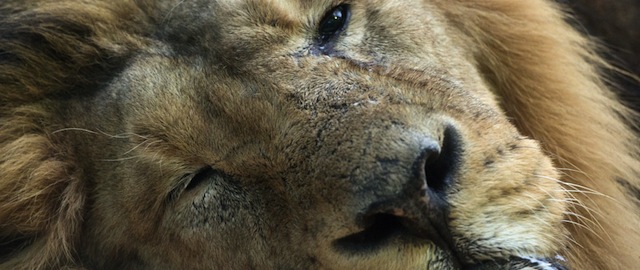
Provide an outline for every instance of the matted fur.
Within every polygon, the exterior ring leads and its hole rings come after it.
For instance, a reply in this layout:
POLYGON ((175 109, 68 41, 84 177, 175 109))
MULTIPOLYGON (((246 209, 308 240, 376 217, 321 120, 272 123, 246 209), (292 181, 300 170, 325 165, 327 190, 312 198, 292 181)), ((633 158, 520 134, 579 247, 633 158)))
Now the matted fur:
MULTIPOLYGON (((194 261, 193 267, 205 267, 186 255, 199 248, 178 246, 173 253, 160 253, 172 236, 154 236, 171 204, 164 201, 181 182, 168 182, 151 188, 122 188, 119 184, 99 185, 93 179, 95 171, 103 171, 114 162, 126 163, 128 159, 106 162, 95 159, 110 145, 104 141, 129 138, 136 147, 116 152, 145 151, 136 166, 150 178, 174 178, 201 165, 198 149, 210 147, 229 154, 226 160, 213 162, 225 173, 242 175, 243 170, 266 171, 274 175, 291 168, 290 162, 304 168, 315 166, 282 159, 254 161, 242 156, 255 150, 241 145, 273 140, 270 131, 283 127, 282 134, 305 135, 289 123, 267 123, 232 102, 222 104, 219 115, 235 115, 228 123, 256 123, 249 125, 221 125, 221 129, 248 139, 215 138, 225 142, 202 139, 189 130, 214 123, 197 122, 205 117, 194 114, 190 120, 154 111, 144 118, 152 122, 134 134, 117 134, 86 124, 98 121, 106 126, 117 125, 121 115, 84 118, 78 114, 82 99, 93 96, 100 97, 100 91, 122 84, 118 75, 146 54, 164 52, 168 45, 158 40, 176 40, 190 45, 193 33, 215 32, 219 30, 197 25, 208 16, 196 12, 179 14, 180 5, 200 11, 209 8, 205 4, 164 1, 45 1, 4 1, 0 6, 0 253, 0 269, 82 268, 96 265, 104 267, 121 265, 116 261, 135 262, 153 254, 164 254, 171 260, 194 261), (105 204, 110 188, 133 201, 139 197, 147 205, 105 204), (102 247, 128 238, 145 244, 146 250, 131 250, 126 246, 102 247), (140 138, 140 131, 162 131, 166 126, 179 127, 182 132, 140 138), (114 264, 85 260, 89 254, 101 253, 114 264), (99 211, 120 208, 124 214, 105 219, 99 211), (186 32, 172 31, 171 25, 183 22, 191 19, 186 32), (94 135, 74 135, 73 130, 94 135), (92 229, 95 224, 108 224, 98 229, 92 229), (111 235, 103 240, 91 237, 111 235), (189 145, 197 141, 210 144, 189 145)), ((568 25, 560 8, 549 1, 532 0, 438 1, 407 1, 406 8, 433 7, 444 20, 434 19, 451 35, 451 43, 461 47, 457 60, 465 61, 478 72, 483 84, 493 92, 495 100, 483 99, 487 104, 498 104, 520 133, 536 140, 561 174, 560 182, 565 192, 567 240, 561 233, 554 235, 560 243, 553 248, 565 258, 572 269, 632 269, 640 265, 640 201, 634 195, 640 188, 640 142, 628 125, 638 117, 620 103, 599 74, 599 70, 610 68, 595 52, 591 42, 568 25)), ((247 9, 260 16, 255 25, 266 22, 292 36, 306 28, 294 13, 294 1, 264 1, 247 9), (269 4, 278 8, 261 10, 269 4)), ((177 68, 161 65, 124 72, 128 74, 146 74, 163 85, 179 82, 194 88, 216 87, 224 82, 205 82, 183 78, 180 74, 208 73, 204 67, 183 68, 185 58, 173 62, 177 68)), ((260 50, 245 43, 247 39, 270 40, 268 35, 263 36, 239 33, 235 44, 243 44, 228 63, 229 77, 237 76, 234 61, 250 61, 244 55, 260 50)), ((416 85, 428 85, 420 75, 390 69, 380 73, 405 81, 416 80, 416 85)), ((144 108, 158 106, 122 99, 120 105, 144 108)), ((234 100, 239 93, 215 93, 216 98, 234 100)), ((191 106, 175 102, 173 109, 184 114, 191 106)), ((194 47, 174 49, 176 55, 193 53, 194 47)), ((371 1, 370 5, 393 6, 396 1, 371 1)), ((278 109, 265 108, 268 115, 288 115, 278 109)), ((265 203, 286 210, 284 200, 265 203)), ((114 128, 113 132, 129 132, 133 122, 124 127, 114 128)), ((274 184, 275 190, 287 190, 292 186, 274 184)), ((259 148, 268 154, 284 149, 259 148)), ((156 99, 170 101, 174 92, 156 99)), ((203 45, 202 50, 224 50, 203 45)), ((114 165, 115 172, 129 168, 114 165)), ((308 9, 322 16, 323 10, 308 9)), ((267 221, 278 217, 256 217, 267 221)), ((436 54, 449 48, 435 48, 436 54)), ((268 87, 255 82, 255 88, 268 87)), ((274 69, 274 77, 283 75, 274 69)), ((263 258, 247 250, 248 255, 263 258)), ((243 264, 229 264, 241 269, 243 264)), ((542 190, 548 194, 559 190, 542 190)))

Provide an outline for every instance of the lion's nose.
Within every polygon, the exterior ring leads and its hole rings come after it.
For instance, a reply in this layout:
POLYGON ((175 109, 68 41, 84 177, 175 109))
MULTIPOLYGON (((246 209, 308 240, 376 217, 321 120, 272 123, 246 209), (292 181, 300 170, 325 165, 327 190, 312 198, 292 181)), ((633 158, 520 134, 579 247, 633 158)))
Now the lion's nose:
POLYGON ((443 139, 441 144, 434 142, 427 142, 420 155, 414 163, 413 169, 418 181, 424 184, 421 189, 422 193, 419 195, 427 196, 431 193, 442 195, 446 194, 446 189, 453 183, 455 174, 460 164, 461 149, 459 133, 452 126, 446 128, 443 134, 443 139))
POLYGON ((444 136, 443 140, 425 139, 421 141, 419 150, 411 167, 411 173, 405 176, 405 180, 402 191, 393 196, 386 196, 372 202, 357 218, 358 222, 364 230, 356 234, 341 239, 335 244, 350 249, 373 249, 382 246, 396 238, 407 240, 414 239, 429 241, 445 250, 453 250, 452 238, 448 228, 448 213, 447 194, 449 189, 454 183, 457 169, 460 163, 460 157, 462 149, 459 136, 455 128, 449 127, 443 132, 444 136))
POLYGON ((404 184, 395 188, 402 189, 401 196, 397 200, 410 200, 423 201, 427 203, 434 204, 437 198, 443 199, 446 197, 448 190, 455 182, 457 172, 461 162, 462 150, 460 135, 454 127, 448 126, 442 134, 442 138, 438 139, 427 137, 422 138, 419 142, 416 150, 408 150, 415 151, 414 158, 410 167, 410 172, 399 170, 394 171, 394 173, 404 175, 404 184))

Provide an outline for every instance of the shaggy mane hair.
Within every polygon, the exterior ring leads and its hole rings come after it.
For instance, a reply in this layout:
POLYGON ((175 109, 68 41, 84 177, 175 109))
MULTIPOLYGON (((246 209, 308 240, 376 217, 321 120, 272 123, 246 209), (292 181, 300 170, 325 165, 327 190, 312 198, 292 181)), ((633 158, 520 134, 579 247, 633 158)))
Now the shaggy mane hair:
POLYGON ((141 9, 148 6, 130 1, 121 1, 116 4, 109 1, 97 1, 93 3, 53 2, 36 3, 32 1, 11 1, 0 4, 0 154, 0 244, 0 269, 57 269, 65 267, 76 267, 74 245, 82 228, 82 219, 86 201, 82 173, 74 160, 72 149, 60 148, 53 135, 47 132, 58 117, 51 107, 59 101, 77 95, 88 95, 103 85, 125 62, 126 58, 144 45, 145 12, 141 9))
MULTIPOLYGON (((571 235, 563 254, 574 269, 632 269, 640 265, 640 193, 640 142, 629 126, 638 117, 623 105, 608 88, 599 71, 612 68, 595 53, 593 43, 565 23, 566 17, 558 6, 546 1, 496 0, 441 1, 435 3, 446 11, 451 24, 467 34, 469 47, 474 49, 474 61, 501 102, 502 106, 522 133, 538 140, 563 174, 562 182, 572 198, 566 224, 571 235)), ((77 260, 74 247, 81 233, 83 213, 88 210, 83 175, 71 149, 62 148, 50 131, 57 128, 51 124, 64 122, 53 108, 61 101, 79 95, 90 95, 105 85, 124 65, 129 57, 145 46, 162 20, 153 13, 157 10, 151 3, 131 0, 109 1, 29 1, 8 0, 0 6, 0 269, 28 269, 82 267, 77 260)))

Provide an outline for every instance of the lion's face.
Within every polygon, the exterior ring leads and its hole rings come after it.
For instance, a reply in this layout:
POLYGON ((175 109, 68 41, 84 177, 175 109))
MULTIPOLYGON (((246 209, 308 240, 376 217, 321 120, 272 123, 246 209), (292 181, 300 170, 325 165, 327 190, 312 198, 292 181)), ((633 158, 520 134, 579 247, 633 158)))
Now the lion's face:
POLYGON ((474 58, 474 46, 452 22, 439 1, 313 1, 198 1, 167 3, 161 13, 157 34, 145 50, 133 56, 124 70, 97 94, 70 99, 64 106, 71 118, 66 127, 87 129, 95 132, 60 132, 55 134, 90 142, 76 147, 89 181, 90 199, 80 256, 90 265, 109 267, 134 265, 152 268, 247 269, 251 268, 298 269, 320 268, 331 269, 448 269, 494 261, 512 268, 518 258, 554 258, 564 242, 563 218, 565 194, 557 181, 558 174, 536 142, 521 135, 505 115, 474 58))

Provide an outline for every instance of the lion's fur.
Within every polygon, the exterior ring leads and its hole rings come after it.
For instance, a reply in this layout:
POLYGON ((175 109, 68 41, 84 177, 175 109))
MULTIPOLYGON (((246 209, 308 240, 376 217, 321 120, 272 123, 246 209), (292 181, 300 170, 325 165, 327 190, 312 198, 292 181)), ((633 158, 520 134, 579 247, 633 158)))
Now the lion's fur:
POLYGON ((44 129, 45 124, 56 121, 45 100, 61 95, 74 95, 89 91, 95 84, 96 74, 111 69, 111 61, 123 57, 140 45, 141 40, 133 34, 122 32, 130 23, 119 25, 123 18, 137 14, 129 9, 138 7, 131 4, 121 6, 79 5, 75 3, 61 3, 45 4, 25 10, 23 4, 0 8, 2 19, 0 41, 0 80, 1 84, 0 99, 1 118, 0 125, 0 169, 2 176, 0 183, 0 221, 0 240, 4 249, 26 246, 25 250, 11 259, 2 263, 3 268, 13 269, 22 268, 30 269, 55 268, 67 265, 72 266, 75 254, 74 245, 81 226, 85 200, 82 175, 70 150, 61 148, 44 129), (8 16, 13 12, 20 12, 18 16, 8 16))
POLYGON ((630 198, 616 183, 616 179, 623 178, 637 185, 640 166, 638 161, 639 145, 638 137, 625 124, 636 123, 637 115, 622 105, 607 88, 599 74, 600 69, 609 68, 594 52, 591 42, 562 23, 563 17, 559 10, 552 6, 542 5, 536 1, 477 1, 468 7, 451 11, 458 17, 473 17, 472 24, 463 26, 479 50, 477 60, 487 72, 504 107, 514 119, 517 126, 526 134, 543 142, 543 147, 552 156, 558 167, 563 168, 564 181, 579 186, 566 186, 570 190, 583 190, 572 194, 580 204, 573 204, 571 210, 579 215, 569 218, 578 225, 568 225, 575 242, 571 244, 573 249, 571 261, 585 264, 576 264, 575 269, 630 269, 637 265, 639 256, 636 249, 640 233, 637 199, 630 198), (498 10, 502 12, 490 13, 485 10, 498 10), (554 22, 553 26, 548 25, 550 21, 554 22))
MULTIPOLYGON (((439 1, 433 3, 448 17, 449 30, 460 34, 451 39, 473 52, 471 61, 477 66, 503 109, 522 133, 538 140, 563 175, 561 179, 571 198, 566 225, 571 235, 563 254, 574 269, 632 269, 640 265, 640 203, 619 182, 624 182, 627 187, 640 187, 640 142, 629 126, 638 117, 620 103, 600 75, 600 70, 610 68, 595 52, 592 42, 568 26, 560 7, 545 1, 497 0, 487 1, 439 1)), ((63 147, 71 139, 51 133, 66 127, 58 100, 71 96, 93 94, 91 90, 107 83, 124 65, 129 57, 146 46, 154 24, 161 23, 164 17, 157 17, 153 4, 130 1, 66 1, 62 3, 58 1, 10 1, 0 6, 0 174, 0 254, 9 254, 8 249, 18 250, 8 258, 0 258, 0 269, 82 267, 75 248, 84 229, 82 221, 88 210, 82 157, 76 157, 74 150, 63 147)))

